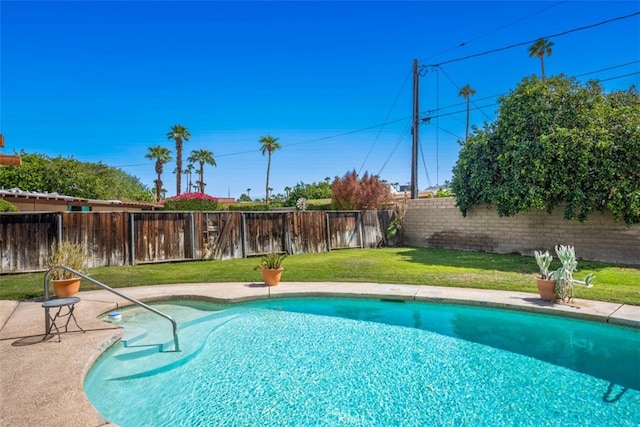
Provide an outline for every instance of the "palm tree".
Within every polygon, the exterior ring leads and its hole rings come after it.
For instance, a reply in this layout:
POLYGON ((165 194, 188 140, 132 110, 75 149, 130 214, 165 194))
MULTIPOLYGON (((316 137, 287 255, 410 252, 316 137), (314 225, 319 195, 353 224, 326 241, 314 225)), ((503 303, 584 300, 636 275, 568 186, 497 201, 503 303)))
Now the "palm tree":
POLYGON ((467 84, 461 88, 459 92, 459 96, 466 98, 466 123, 465 142, 467 141, 468 137, 469 122, 470 108, 470 96, 476 95, 476 91, 468 84, 467 84))
POLYGON ((192 189, 192 175, 195 169, 193 164, 189 163, 185 168, 183 173, 184 173, 187 178, 187 182, 186 189, 189 193, 192 189))
POLYGON ((271 156, 273 152, 281 148, 280 144, 276 141, 280 138, 274 138, 270 136, 264 136, 258 141, 262 144, 261 151, 262 154, 268 153, 268 163, 266 177, 266 192, 265 203, 269 205, 269 176, 270 172, 271 156))
POLYGON ((181 195, 181 186, 182 164, 182 148, 183 140, 188 141, 190 137, 190 133, 184 126, 175 124, 167 134, 168 139, 175 139, 176 151, 176 195, 181 195))
POLYGON ((545 78, 544 61, 544 55, 551 56, 552 50, 553 42, 543 38, 541 38, 534 43, 534 44, 530 46, 529 51, 529 56, 532 57, 534 56, 540 58, 541 64, 541 78, 544 82, 545 78))
POLYGON ((164 164, 171 160, 171 154, 170 150, 159 145, 154 147, 148 147, 148 152, 144 157, 152 160, 156 160, 155 167, 155 171, 157 175, 157 179, 153 182, 155 183, 156 201, 160 201, 162 190, 162 184, 161 175, 163 172, 163 168, 164 164))
POLYGON ((197 171, 199 174, 199 191, 204 194, 204 189, 205 185, 204 180, 204 165, 209 164, 215 167, 217 166, 216 162, 211 151, 202 149, 198 150, 193 150, 187 161, 194 162, 198 162, 200 166, 199 170, 197 171))

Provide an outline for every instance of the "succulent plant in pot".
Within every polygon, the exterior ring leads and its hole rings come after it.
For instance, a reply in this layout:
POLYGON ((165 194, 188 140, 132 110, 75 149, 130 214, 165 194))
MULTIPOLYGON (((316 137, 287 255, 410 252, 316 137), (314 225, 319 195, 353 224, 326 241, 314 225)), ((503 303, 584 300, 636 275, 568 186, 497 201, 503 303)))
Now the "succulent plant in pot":
MULTIPOLYGON (((51 246, 51 251, 47 261, 48 268, 52 268, 58 266, 65 266, 80 273, 85 273, 88 253, 87 248, 84 244, 78 244, 67 241, 63 241, 59 243, 54 242, 51 246)), ((62 298, 68 297, 76 295, 79 290, 81 279, 73 272, 60 268, 51 269, 51 277, 57 297, 62 298)))
POLYGON ((540 275, 536 277, 536 283, 541 299, 548 301, 556 301, 555 289, 556 281, 554 276, 554 272, 550 271, 549 268, 553 258, 548 251, 543 252, 535 250, 534 254, 539 270, 540 275))
POLYGON ((549 301, 560 300, 566 303, 574 299, 574 286, 577 285, 588 287, 592 287, 592 282, 595 277, 592 273, 587 275, 583 281, 579 280, 573 278, 573 274, 577 269, 577 263, 574 246, 560 245, 555 248, 556 253, 561 263, 561 267, 554 271, 549 270, 553 257, 547 252, 534 251, 534 255, 540 271, 540 275, 535 279, 541 299, 549 301))
POLYGON ((280 254, 272 252, 262 256, 261 261, 253 270, 260 270, 265 284, 269 286, 274 286, 279 284, 283 270, 282 263, 287 256, 286 254, 280 254))
POLYGON ((578 285, 590 288, 595 277, 593 273, 588 274, 583 281, 579 280, 573 278, 573 274, 577 269, 578 263, 576 259, 574 247, 561 245, 556 247, 556 253, 562 264, 560 268, 553 273, 556 283, 555 289, 556 297, 564 302, 568 302, 574 299, 574 286, 578 285))

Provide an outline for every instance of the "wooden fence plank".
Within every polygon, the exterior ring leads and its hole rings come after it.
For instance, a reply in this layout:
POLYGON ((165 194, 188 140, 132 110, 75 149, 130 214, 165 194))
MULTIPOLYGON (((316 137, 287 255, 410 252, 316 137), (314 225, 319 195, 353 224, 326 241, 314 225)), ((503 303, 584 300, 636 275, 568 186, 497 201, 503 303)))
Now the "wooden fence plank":
POLYGON ((330 239, 331 249, 358 248, 362 247, 360 224, 360 211, 333 211, 327 213, 329 221, 329 228, 331 232, 330 239))
POLYGON ((292 254, 311 253, 324 252, 328 251, 328 243, 325 212, 321 211, 308 211, 306 212, 295 212, 289 216, 289 237, 291 248, 290 250, 292 254))
POLYGON ((18 213, 3 213, 0 217, 0 272, 17 272, 38 271, 46 268, 46 264, 51 244, 55 239, 57 228, 56 213, 49 212, 26 215, 18 213))
POLYGON ((116 212, 12 213, 0 213, 0 273, 12 273, 45 270, 51 243, 58 240, 58 234, 70 242, 86 242, 89 252, 88 267, 129 265, 133 254, 134 263, 145 263, 179 261, 193 259, 231 259, 246 256, 259 256, 269 252, 297 254, 327 251, 331 249, 369 247, 376 247, 393 217, 393 212, 323 211, 289 212, 123 212, 116 212), (63 229, 58 230, 60 222, 63 229))
POLYGON ((245 228, 246 256, 256 256, 265 254, 271 252, 282 253, 286 253, 285 238, 285 226, 286 212, 247 212, 243 214, 245 219, 245 228))

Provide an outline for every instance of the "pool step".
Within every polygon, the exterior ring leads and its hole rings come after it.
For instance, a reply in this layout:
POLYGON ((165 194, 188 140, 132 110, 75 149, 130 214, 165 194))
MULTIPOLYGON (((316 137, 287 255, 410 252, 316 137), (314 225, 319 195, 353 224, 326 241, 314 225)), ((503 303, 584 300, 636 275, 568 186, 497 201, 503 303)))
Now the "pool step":
MULTIPOLYGON (((171 323, 162 318, 157 317, 143 321, 136 320, 134 324, 126 322, 122 325, 125 327, 125 338, 131 330, 130 336, 122 340, 125 347, 139 347, 151 345, 161 345, 163 350, 173 350, 173 329, 171 323)), ((206 322, 213 319, 217 319, 227 314, 225 310, 210 312, 202 312, 194 309, 193 313, 187 313, 181 312, 180 315, 173 316, 174 312, 171 313, 178 324, 179 338, 182 332, 201 323, 206 322)))
POLYGON ((125 332, 121 340, 125 346, 128 346, 147 337, 149 332, 144 328, 133 326, 129 326, 125 328, 125 332))
MULTIPOLYGON (((173 331, 171 322, 152 312, 139 307, 131 307, 124 310, 119 321, 114 321, 106 315, 101 318, 104 320, 121 326, 126 329, 124 335, 121 341, 127 347, 132 347, 134 343, 138 346, 143 342, 147 344, 152 343, 158 344, 169 339, 173 340, 173 331)), ((155 307, 162 311, 170 311, 170 315, 179 325, 178 329, 189 327, 190 325, 198 322, 205 321, 207 316, 212 315, 216 316, 226 310, 205 311, 186 306, 174 305, 158 305, 155 307)))
POLYGON ((179 326, 179 337, 181 348, 180 352, 173 351, 173 340, 172 333, 170 338, 162 342, 148 342, 144 339, 135 344, 126 346, 122 344, 114 358, 124 362, 113 374, 108 380, 120 380, 145 377, 176 368, 186 363, 200 353, 209 335, 218 328, 222 327, 236 318, 240 314, 224 315, 219 314, 207 315, 179 326))

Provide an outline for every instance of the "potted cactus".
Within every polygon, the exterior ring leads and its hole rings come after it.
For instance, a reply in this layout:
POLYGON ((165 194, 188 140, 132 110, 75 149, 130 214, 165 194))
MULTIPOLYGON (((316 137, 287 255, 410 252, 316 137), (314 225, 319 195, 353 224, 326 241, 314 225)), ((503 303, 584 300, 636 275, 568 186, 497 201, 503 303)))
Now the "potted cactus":
POLYGON ((534 251, 534 255, 539 269, 539 276, 536 276, 536 283, 538 290, 541 299, 548 301, 556 301, 555 289, 556 281, 554 277, 554 273, 549 270, 550 265, 553 259, 552 254, 551 256, 547 250, 543 253, 539 251, 534 251))
POLYGON ((593 273, 588 274, 583 281, 578 280, 573 278, 573 274, 577 269, 577 262, 574 247, 561 245, 556 247, 556 253, 562 264, 560 268, 554 272, 556 283, 555 289, 556 297, 564 302, 569 302, 573 300, 574 296, 573 290, 575 285, 585 286, 589 288, 592 287, 592 282, 595 277, 593 273))
POLYGON ((285 254, 272 253, 265 254, 261 259, 261 263, 254 267, 254 270, 260 270, 264 281, 267 286, 274 286, 279 284, 283 269, 282 262, 288 256, 285 254))
POLYGON ((573 300, 574 296, 573 290, 575 285, 585 286, 590 288, 595 277, 592 273, 588 274, 583 281, 579 280, 573 278, 573 274, 577 269, 577 263, 574 246, 560 245, 555 248, 556 253, 561 263, 560 268, 554 271, 550 271, 549 267, 553 258, 547 251, 543 253, 539 251, 533 251, 540 271, 540 276, 536 277, 536 282, 541 299, 549 301, 560 300, 564 302, 569 302, 573 300))

